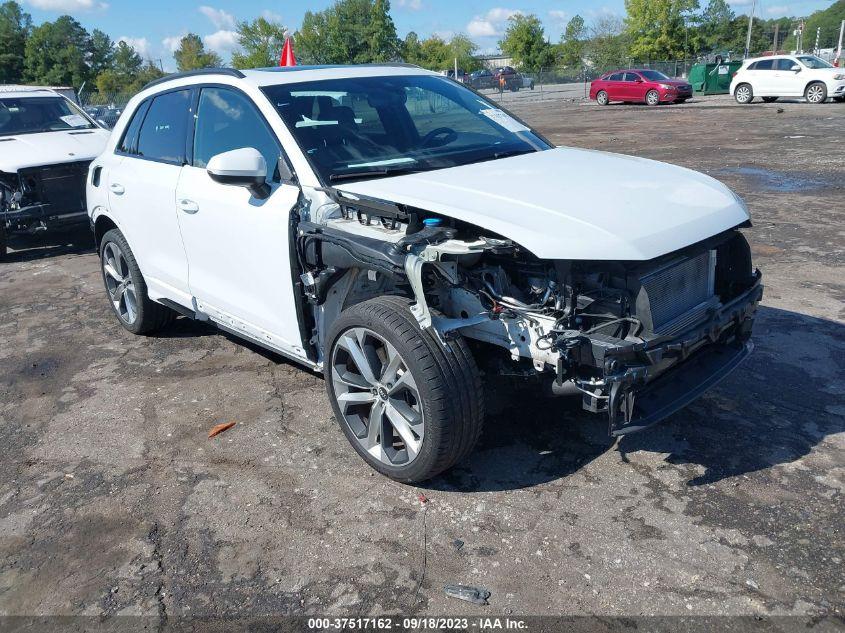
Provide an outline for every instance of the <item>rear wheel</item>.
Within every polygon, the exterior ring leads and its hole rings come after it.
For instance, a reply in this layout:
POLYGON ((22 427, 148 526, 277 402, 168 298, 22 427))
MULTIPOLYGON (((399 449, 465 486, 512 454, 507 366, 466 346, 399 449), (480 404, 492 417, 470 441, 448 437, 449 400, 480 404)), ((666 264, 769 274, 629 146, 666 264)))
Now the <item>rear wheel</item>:
POLYGON ((609 101, 608 92, 602 90, 597 93, 596 99, 598 104, 602 106, 608 105, 609 101))
POLYGON ((735 93, 735 99, 738 103, 743 105, 751 103, 753 100, 753 90, 750 84, 744 83, 737 86, 735 93))
POLYGON ((821 82, 817 82, 809 85, 805 91, 805 98, 808 103, 815 104, 820 104, 825 102, 827 98, 827 89, 825 84, 821 82))
POLYGON ((466 457, 474 447, 482 429, 483 405, 479 373, 466 345, 460 337, 450 339, 444 344, 431 329, 421 330, 410 310, 411 301, 398 297, 384 296, 356 305, 342 312, 330 329, 325 370, 327 391, 338 423, 355 451, 376 471, 402 482, 424 481, 448 469, 466 457))
POLYGON ((768 103, 772 103, 777 101, 779 97, 775 96, 765 96, 767 97, 762 97, 763 102, 768 103))
POLYGON ((117 229, 112 229, 103 236, 100 246, 101 268, 104 283, 112 309, 122 326, 129 331, 136 334, 146 334, 160 329, 175 319, 175 313, 168 308, 149 299, 145 282, 132 252, 122 233, 117 229))
POLYGON ((646 103, 650 106, 654 106, 659 105, 660 101, 660 96, 658 90, 649 90, 645 98, 646 103))

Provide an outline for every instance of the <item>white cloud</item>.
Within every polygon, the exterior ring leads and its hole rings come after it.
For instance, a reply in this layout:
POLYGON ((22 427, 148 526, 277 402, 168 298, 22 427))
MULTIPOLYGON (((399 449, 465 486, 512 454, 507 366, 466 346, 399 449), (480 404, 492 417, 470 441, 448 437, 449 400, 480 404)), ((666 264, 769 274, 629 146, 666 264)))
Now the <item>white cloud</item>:
POLYGON ((790 5, 778 5, 776 6, 770 6, 766 8, 766 13, 772 16, 785 16, 790 14, 790 5))
POLYGON ((134 49, 141 57, 145 58, 149 56, 150 50, 150 42, 145 38, 136 38, 125 36, 120 36, 117 41, 120 42, 122 41, 134 49))
POLYGON ((172 36, 167 37, 162 40, 162 43, 166 50, 170 51, 171 53, 175 52, 179 49, 180 43, 182 39, 186 33, 183 34, 172 36))
POLYGON ((237 32, 230 30, 220 30, 212 34, 203 36, 203 43, 207 48, 225 56, 229 54, 239 46, 239 38, 237 32))
POLYGON ((77 12, 85 12, 97 10, 104 10, 109 7, 108 3, 97 1, 99 0, 28 0, 28 3, 38 9, 49 11, 58 11, 70 13, 77 12))
POLYGON ((558 23, 564 23, 568 16, 567 12, 562 10, 549 10, 548 14, 551 20, 558 23))
POLYGON ((422 7, 422 0, 396 0, 396 6, 413 11, 419 11, 422 7))
POLYGON ((236 25, 236 20, 234 16, 221 9, 216 9, 212 7, 203 5, 198 8, 199 12, 209 19, 216 28, 220 30, 232 30, 236 25))
POLYGON ((266 9, 261 12, 261 16, 265 19, 270 22, 282 23, 283 17, 282 15, 274 12, 268 9, 266 9))
POLYGON ((475 17, 467 24, 466 29, 467 33, 472 37, 494 37, 502 34, 508 19, 512 16, 522 14, 520 10, 501 8, 492 8, 484 15, 475 17))

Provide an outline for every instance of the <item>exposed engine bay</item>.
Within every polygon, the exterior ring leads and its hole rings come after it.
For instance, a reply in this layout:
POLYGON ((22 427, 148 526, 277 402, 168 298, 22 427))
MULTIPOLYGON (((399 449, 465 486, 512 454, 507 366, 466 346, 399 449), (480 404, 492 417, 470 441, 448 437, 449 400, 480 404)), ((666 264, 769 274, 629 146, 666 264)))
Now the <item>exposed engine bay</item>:
POLYGON ((344 308, 382 294, 399 294, 416 299, 411 310, 422 328, 432 328, 442 338, 457 332, 489 349, 487 371, 546 380, 555 394, 580 396, 586 411, 606 413, 614 436, 647 427, 686 405, 735 367, 751 352, 750 335, 755 308, 762 296, 761 274, 753 269, 749 246, 739 230, 730 230, 673 253, 646 262, 542 260, 506 238, 447 217, 327 188, 324 192, 336 205, 337 212, 313 222, 305 211, 296 231, 296 252, 301 273, 300 287, 312 310, 310 340, 320 363, 328 326, 344 308))
POLYGON ((54 226, 88 222, 85 200, 85 188, 90 160, 74 162, 25 168, 14 173, 0 172, 0 222, 10 232, 39 232, 54 226))

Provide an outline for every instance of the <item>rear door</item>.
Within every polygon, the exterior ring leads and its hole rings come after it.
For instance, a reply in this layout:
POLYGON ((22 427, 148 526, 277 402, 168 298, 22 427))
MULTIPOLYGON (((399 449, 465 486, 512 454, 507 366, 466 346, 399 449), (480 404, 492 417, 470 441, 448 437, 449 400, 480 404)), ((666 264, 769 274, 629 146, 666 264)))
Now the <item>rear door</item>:
POLYGON ((776 94, 776 90, 774 66, 774 59, 765 59, 757 62, 749 68, 749 74, 751 78, 751 83, 755 96, 770 96, 776 94))
POLYGON ((617 101, 626 100, 624 82, 624 73, 615 73, 609 76, 606 81, 606 90, 609 96, 609 99, 617 101))
POLYGON ((179 222, 190 265, 190 290, 196 299, 198 308, 226 327, 278 349, 301 356, 303 352, 292 282, 289 224, 292 210, 299 198, 299 187, 283 180, 283 175, 290 175, 280 144, 263 116, 248 96, 235 88, 224 86, 203 86, 198 93, 195 127, 189 150, 189 164, 183 168, 176 197, 179 222), (206 170, 209 159, 218 154, 249 146, 263 154, 268 167, 268 183, 272 193, 265 199, 255 198, 247 188, 222 184, 211 179, 206 170))
POLYGON ((184 303, 188 296, 188 265, 180 234, 175 205, 175 193, 185 157, 185 142, 191 103, 191 89, 177 89, 156 95, 139 107, 118 147, 116 161, 108 172, 107 181, 109 206, 132 249, 146 282, 152 298, 167 298, 184 303))

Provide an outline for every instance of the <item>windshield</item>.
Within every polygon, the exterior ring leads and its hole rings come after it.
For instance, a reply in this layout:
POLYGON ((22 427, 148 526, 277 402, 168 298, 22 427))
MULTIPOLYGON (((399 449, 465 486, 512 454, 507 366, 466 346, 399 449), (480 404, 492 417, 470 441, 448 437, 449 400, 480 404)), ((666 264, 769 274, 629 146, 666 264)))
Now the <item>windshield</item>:
POLYGON ((318 81, 270 86, 263 89, 324 182, 437 169, 548 149, 549 145, 533 133, 524 125, 475 93, 443 77, 425 76, 383 76, 318 81))
POLYGON ((666 75, 661 72, 653 70, 641 70, 643 71, 638 71, 642 76, 649 80, 654 81, 664 81, 671 79, 666 75))
POLYGON ((799 56, 798 59, 802 64, 809 68, 814 69, 829 68, 833 68, 833 66, 827 62, 815 56, 799 56))
POLYGON ((95 127, 81 112, 67 100, 61 97, 25 97, 23 98, 0 98, 0 136, 78 129, 89 129, 95 127))

